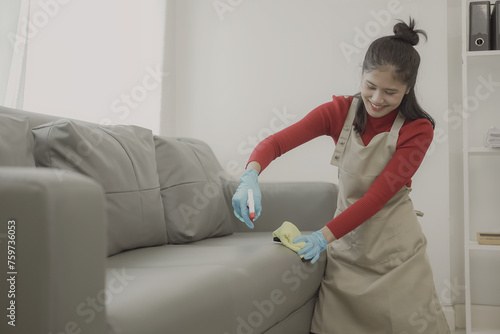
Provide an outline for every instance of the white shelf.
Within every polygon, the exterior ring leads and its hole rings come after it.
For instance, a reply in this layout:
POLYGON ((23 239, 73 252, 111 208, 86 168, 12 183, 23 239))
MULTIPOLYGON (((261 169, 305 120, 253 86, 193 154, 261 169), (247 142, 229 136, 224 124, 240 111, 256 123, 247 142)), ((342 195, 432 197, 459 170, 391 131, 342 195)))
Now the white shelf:
MULTIPOLYGON (((471 333, 476 334, 500 334, 500 330, 490 329, 472 329, 471 333)), ((466 331, 463 329, 458 329, 451 333, 458 334, 466 334, 466 331)))
POLYGON ((471 155, 499 155, 500 153, 500 148, 495 148, 495 149, 483 147, 471 147, 468 149, 468 153, 471 155))
POLYGON ((469 250, 473 250, 490 251, 500 251, 500 245, 479 245, 477 241, 470 241, 468 245, 469 250))
POLYGON ((488 50, 486 51, 467 51, 466 54, 467 57, 477 57, 500 56, 500 50, 488 50))
MULTIPOLYGON (((475 328, 469 333, 476 334, 500 334, 500 329, 479 329, 475 328)), ((453 332, 451 333, 458 334, 466 334, 466 331, 463 329, 459 329, 453 332)))
MULTIPOLYGON (((463 107, 462 119, 463 119, 462 127, 463 169, 463 196, 464 203, 463 207, 464 223, 464 249, 465 253, 464 260, 465 300, 465 320, 466 324, 465 333, 492 334, 500 334, 500 330, 495 326, 490 329, 486 329, 472 328, 472 325, 477 317, 477 313, 473 318, 472 311, 471 280, 471 261, 476 257, 471 257, 472 252, 480 254, 486 252, 496 252, 500 253, 500 245, 479 245, 477 241, 472 241, 476 235, 472 236, 470 227, 474 226, 474 222, 471 219, 471 212, 470 201, 473 195, 470 194, 471 170, 470 168, 471 156, 491 157, 500 155, 500 149, 490 149, 483 147, 470 147, 469 131, 477 135, 477 129, 473 128, 469 129, 469 117, 471 113, 466 102, 463 107)), ((484 67, 486 63, 497 63, 500 58, 500 50, 476 51, 469 51, 469 40, 468 36, 469 32, 469 6, 472 0, 462 0, 462 15, 461 19, 462 25, 462 50, 461 54, 462 62, 462 97, 465 101, 466 97, 471 96, 475 93, 470 86, 469 74, 472 75, 473 71, 476 67, 484 67)), ((497 108, 490 103, 486 108, 497 108)), ((489 287, 497 290, 498 286, 489 287)), ((499 91, 493 93, 498 97, 499 91)), ((470 79, 475 80, 474 75, 470 79)), ((473 170, 479 173, 480 171, 473 170)))

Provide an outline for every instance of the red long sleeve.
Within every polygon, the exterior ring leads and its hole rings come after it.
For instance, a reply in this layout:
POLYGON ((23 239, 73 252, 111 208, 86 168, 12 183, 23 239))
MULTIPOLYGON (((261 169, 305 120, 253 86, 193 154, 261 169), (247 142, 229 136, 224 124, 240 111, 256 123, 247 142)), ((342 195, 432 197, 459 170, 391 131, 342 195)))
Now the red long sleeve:
MULTIPOLYGON (((406 120, 400 131, 394 156, 367 191, 365 195, 331 221, 327 225, 337 239, 350 232, 376 213, 405 185, 411 186, 411 178, 418 169, 433 138, 433 129, 431 123, 424 118, 412 121, 406 120)), ((333 101, 321 105, 313 110, 300 121, 269 137, 260 142, 250 156, 249 161, 258 161, 264 171, 271 161, 292 149, 314 138, 324 135, 331 136, 336 144, 346 117, 353 97, 333 97, 333 101)), ((390 131, 392 125, 397 115, 397 109, 382 118, 374 118, 368 115, 367 127, 362 139, 366 146, 377 133, 390 131)))

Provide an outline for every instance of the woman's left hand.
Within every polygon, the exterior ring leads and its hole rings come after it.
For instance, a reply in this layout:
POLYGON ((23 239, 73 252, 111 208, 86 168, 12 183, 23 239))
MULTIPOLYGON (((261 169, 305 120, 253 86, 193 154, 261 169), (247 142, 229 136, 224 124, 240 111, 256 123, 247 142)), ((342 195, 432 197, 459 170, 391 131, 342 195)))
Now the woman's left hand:
POLYGON ((319 258, 321 252, 325 250, 328 243, 324 236, 322 231, 318 230, 310 235, 305 236, 301 236, 294 238, 293 243, 306 242, 306 244, 298 253, 298 255, 304 255, 304 259, 309 260, 314 264, 319 258))

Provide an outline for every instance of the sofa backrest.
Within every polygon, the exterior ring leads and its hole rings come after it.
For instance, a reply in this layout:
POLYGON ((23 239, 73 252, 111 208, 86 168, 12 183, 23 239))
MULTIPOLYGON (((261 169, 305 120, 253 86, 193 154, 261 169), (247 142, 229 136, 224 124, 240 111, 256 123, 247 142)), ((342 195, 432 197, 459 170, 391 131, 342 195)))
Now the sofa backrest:
POLYGON ((209 146, 200 140, 184 138, 167 138, 153 135, 151 130, 131 125, 103 125, 55 116, 8 108, 0 106, 0 166, 33 167, 43 167, 54 168, 63 181, 65 173, 77 172, 92 178, 102 186, 107 199, 108 223, 108 255, 113 255, 128 249, 160 245, 166 243, 187 243, 207 238, 232 234, 233 228, 231 214, 226 204, 220 178, 224 171, 209 146))
MULTIPOLYGON (((56 116, 43 114, 16 109, 8 108, 0 105, 0 115, 13 116, 19 116, 28 118, 29 124, 29 130, 37 126, 50 122, 55 121, 61 117, 56 116)), ((34 140, 32 135, 30 131, 30 135, 28 136, 30 145, 33 150, 34 147, 34 140)))

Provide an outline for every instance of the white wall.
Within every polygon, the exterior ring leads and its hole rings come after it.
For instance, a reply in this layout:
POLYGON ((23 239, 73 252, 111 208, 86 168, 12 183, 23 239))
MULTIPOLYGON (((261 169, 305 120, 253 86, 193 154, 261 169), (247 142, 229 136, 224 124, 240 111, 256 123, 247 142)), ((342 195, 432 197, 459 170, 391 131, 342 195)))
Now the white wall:
MULTIPOLYGON (((414 178, 412 197, 416 208, 426 213, 421 222, 429 242, 428 251, 434 271, 436 285, 443 302, 448 302, 450 276, 449 199, 447 123, 441 118, 447 109, 447 5, 445 1, 375 0, 371 1, 351 0, 330 1, 326 0, 308 1, 297 0, 207 1, 188 0, 176 2, 176 135, 196 137, 209 143, 228 172, 239 178, 255 142, 270 133, 301 118, 318 105, 331 100, 331 95, 355 94, 360 82, 360 66, 369 41, 364 41, 359 31, 367 31, 371 39, 390 33, 396 19, 407 19, 410 14, 417 20, 418 26, 427 31, 430 41, 417 46, 423 60, 416 91, 423 106, 438 122, 436 140, 422 166, 414 178), (359 48, 358 52, 348 56, 340 48, 349 46, 359 48), (212 3, 226 4, 218 12, 212 3), (382 13, 389 13, 390 24, 382 13), (276 118, 286 113, 291 118, 276 118)), ((329 164, 334 148, 332 139, 324 137, 312 141, 276 160, 263 172, 261 179, 265 181, 310 180, 336 181, 336 169, 329 164)))
POLYGON ((169 74, 162 76, 163 72, 169 72, 162 67, 163 37, 165 18, 165 1, 161 0, 142 1, 126 0, 92 0, 78 1, 58 0, 56 1, 33 1, 30 16, 32 27, 29 34, 25 99, 24 108, 32 111, 76 118, 98 123, 116 123, 141 125, 159 133, 159 126, 161 103, 161 83, 169 74))

